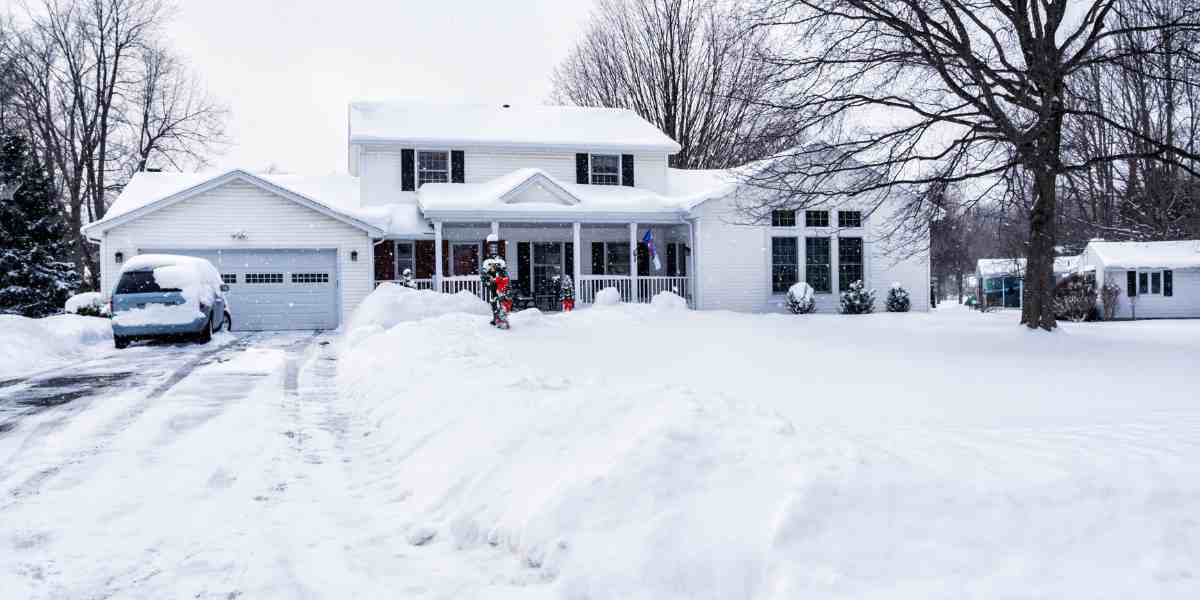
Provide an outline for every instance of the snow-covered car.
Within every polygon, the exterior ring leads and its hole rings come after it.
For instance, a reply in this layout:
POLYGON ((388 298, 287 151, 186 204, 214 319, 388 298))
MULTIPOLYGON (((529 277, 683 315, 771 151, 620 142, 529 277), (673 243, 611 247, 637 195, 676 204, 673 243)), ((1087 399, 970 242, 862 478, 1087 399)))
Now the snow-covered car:
POLYGON ((210 341, 213 333, 223 328, 232 329, 232 316, 224 294, 228 290, 215 267, 206 260, 194 257, 158 254, 147 254, 132 258, 123 267, 111 297, 112 329, 115 348, 124 348, 134 340, 161 337, 190 337, 204 344, 210 341))

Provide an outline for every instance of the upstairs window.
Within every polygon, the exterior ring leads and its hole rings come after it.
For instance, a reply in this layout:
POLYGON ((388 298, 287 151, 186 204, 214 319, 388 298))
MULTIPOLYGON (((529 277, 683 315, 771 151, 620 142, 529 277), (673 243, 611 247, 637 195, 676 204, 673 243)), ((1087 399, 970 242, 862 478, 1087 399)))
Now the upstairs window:
POLYGON ((590 157, 590 183, 594 185, 620 185, 620 155, 614 155, 592 154, 590 157))
POLYGON ((808 210, 805 214, 805 227, 829 227, 829 212, 824 210, 808 210))
POLYGON ((445 183, 450 181, 450 170, 449 151, 417 151, 418 173, 418 187, 426 183, 445 183))
POLYGON ((862 215, 861 211, 838 211, 838 228, 858 228, 862 227, 862 215))
POLYGON ((794 227, 796 223, 795 214, 795 210, 774 210, 772 213, 772 227, 794 227))

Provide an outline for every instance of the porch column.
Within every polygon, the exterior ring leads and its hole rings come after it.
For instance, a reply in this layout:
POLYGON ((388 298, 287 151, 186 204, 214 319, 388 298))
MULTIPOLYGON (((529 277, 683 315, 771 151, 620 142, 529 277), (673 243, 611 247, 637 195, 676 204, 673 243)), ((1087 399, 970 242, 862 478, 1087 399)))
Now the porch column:
POLYGON ((631 302, 638 303, 637 270, 637 222, 631 222, 629 228, 630 260, 630 278, 631 302))
POLYGON ((442 271, 443 259, 443 224, 439 221, 434 221, 435 247, 435 259, 433 283, 433 289, 438 292, 442 292, 442 281, 443 275, 442 271))
POLYGON ((684 257, 684 262, 687 272, 690 300, 693 309, 699 309, 699 291, 697 283, 698 279, 696 275, 695 261, 696 251, 696 229, 697 223, 689 221, 687 224, 688 228, 688 243, 687 250, 684 257))
POLYGON ((491 222, 491 233, 499 238, 499 222, 491 222))
POLYGON ((582 269, 581 268, 581 223, 576 222, 572 224, 573 230, 573 272, 571 275, 578 294, 582 269))

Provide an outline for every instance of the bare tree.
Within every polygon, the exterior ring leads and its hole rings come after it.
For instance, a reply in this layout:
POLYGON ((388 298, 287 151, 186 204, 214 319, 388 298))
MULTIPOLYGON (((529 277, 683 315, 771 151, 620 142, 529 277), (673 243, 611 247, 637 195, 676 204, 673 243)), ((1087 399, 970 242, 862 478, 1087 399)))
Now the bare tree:
POLYGON ((767 37, 763 32, 740 32, 735 6, 716 0, 598 0, 583 38, 553 73, 553 101, 584 106, 631 108, 681 144, 682 150, 672 158, 672 165, 681 168, 721 168, 735 166, 791 145, 790 128, 780 127, 776 110, 754 101, 766 93, 771 80, 768 65, 755 59, 764 50, 767 37))
MULTIPOLYGON (((773 104, 793 116, 797 129, 825 142, 798 148, 774 170, 787 172, 787 193, 775 195, 779 205, 853 198, 858 202, 880 202, 901 188, 955 183, 973 198, 1013 195, 1028 181, 1031 203, 1024 212, 1029 228, 1022 323, 1032 328, 1055 328, 1053 261, 1057 241, 1058 191, 1064 174, 1111 162, 1141 159, 1197 173, 1197 154, 1169 140, 1158 139, 1137 128, 1110 118, 1094 104, 1072 100, 1087 97, 1086 69, 1114 68, 1147 54, 1173 53, 1178 61, 1193 61, 1197 57, 1169 49, 1158 35, 1144 47, 1125 47, 1116 41, 1138 30, 1164 33, 1194 31, 1200 21, 1200 7, 1189 7, 1166 22, 1148 24, 1139 20, 1136 0, 760 0, 751 26, 786 42, 786 51, 768 59, 780 76, 773 104), (1139 143, 1132 149, 1112 149, 1074 161, 1063 150, 1064 124, 1076 120, 1101 123, 1139 143)), ((905 214, 921 216, 929 213, 910 209, 905 214)))
POLYGON ((209 158, 222 149, 227 142, 224 129, 229 109, 205 93, 199 82, 169 50, 160 46, 151 46, 140 53, 140 75, 126 111, 121 114, 122 123, 129 128, 127 135, 129 146, 126 150, 125 167, 129 173, 145 171, 153 159, 160 161, 179 171, 190 170, 206 165, 209 158))

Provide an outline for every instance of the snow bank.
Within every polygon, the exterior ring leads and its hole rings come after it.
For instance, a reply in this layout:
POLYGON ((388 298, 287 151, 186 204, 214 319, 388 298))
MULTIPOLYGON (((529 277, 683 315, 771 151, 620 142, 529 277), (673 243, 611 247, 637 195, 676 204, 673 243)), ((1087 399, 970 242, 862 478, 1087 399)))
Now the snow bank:
POLYGON ((84 292, 73 296, 68 299, 64 306, 64 312, 70 314, 77 314, 81 309, 88 308, 93 309, 104 315, 108 315, 108 304, 103 295, 98 292, 84 292))
POLYGON ((679 311, 688 309, 687 301, 677 294, 669 291, 664 291, 655 295, 651 300, 651 307, 661 312, 679 311))
POLYGON ((343 408, 361 419, 368 429, 350 438, 369 503, 396 526, 407 559, 438 556, 440 578, 456 568, 446 557, 462 556, 462 570, 507 561, 513 566, 489 585, 519 587, 514 597, 595 598, 997 598, 1002 597, 1191 598, 1196 590, 1200 453, 1194 443, 1200 419, 1188 394, 1144 395, 1145 380, 1177 393, 1189 389, 1188 354, 1200 324, 1074 328, 1053 335, 1022 332, 1014 321, 947 309, 945 314, 784 316, 682 311, 669 320, 647 306, 621 306, 536 317, 501 333, 470 314, 406 321, 345 348, 339 364, 343 408), (1139 378, 1126 377, 1131 357, 1137 357, 1139 378))
POLYGON ((612 306, 619 305, 622 300, 620 291, 614 287, 608 287, 597 292, 594 298, 594 306, 612 306))
POLYGON ((106 319, 73 315, 58 315, 40 319, 33 319, 12 315, 0 315, 0 379, 52 368, 71 360, 83 358, 89 355, 111 350, 111 323, 106 319))
POLYGON ((355 344, 369 336, 388 330, 401 323, 426 319, 448 314, 459 313, 479 315, 491 315, 490 307, 475 295, 464 290, 454 294, 447 294, 429 290, 418 290, 388 282, 380 284, 359 306, 351 319, 346 340, 351 344, 355 344))

